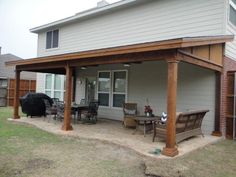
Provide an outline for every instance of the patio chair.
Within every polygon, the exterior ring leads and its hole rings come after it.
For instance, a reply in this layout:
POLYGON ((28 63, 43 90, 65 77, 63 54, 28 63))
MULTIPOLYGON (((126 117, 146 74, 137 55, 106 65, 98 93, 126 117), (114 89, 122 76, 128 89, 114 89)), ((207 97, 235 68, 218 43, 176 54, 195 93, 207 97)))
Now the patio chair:
POLYGON ((85 99, 81 99, 80 102, 80 104, 84 105, 86 103, 85 99))
MULTIPOLYGON (((64 109, 65 105, 63 101, 58 101, 57 106, 57 114, 55 118, 58 120, 62 121, 64 118, 64 109)), ((76 114, 77 110, 75 108, 74 110, 72 106, 71 109, 71 115, 73 120, 74 118, 74 123, 76 123, 76 114)))
POLYGON ((137 113, 137 103, 124 103, 123 106, 123 115, 124 113, 123 123, 125 127, 135 128, 137 124, 135 120, 134 121, 134 117, 136 117, 137 113))
POLYGON ((53 118, 55 118, 57 114, 57 110, 56 105, 52 104, 50 104, 49 100, 45 99, 43 99, 44 105, 45 103, 45 108, 46 108, 45 112, 44 121, 46 117, 49 116, 48 122, 50 121, 50 117, 51 119, 53 115, 53 118))
POLYGON ((85 123, 91 123, 93 124, 97 122, 97 118, 98 112, 99 102, 97 101, 93 101, 89 103, 89 105, 88 109, 81 112, 82 122, 85 123))
POLYGON ((62 121, 64 118, 64 102, 60 101, 57 103, 57 112, 56 119, 62 121))
POLYGON ((57 105, 60 100, 58 99, 60 98, 52 98, 53 104, 56 105, 57 105))
MULTIPOLYGON (((178 113, 176 117, 176 144, 184 140, 194 136, 200 135, 204 136, 201 129, 202 121, 206 113, 210 111, 208 110, 201 110, 197 111, 191 111, 178 113)), ((154 128, 153 141, 154 143, 155 137, 166 140, 166 136, 167 132, 166 128, 166 124, 162 124, 158 121, 154 123, 154 128)))

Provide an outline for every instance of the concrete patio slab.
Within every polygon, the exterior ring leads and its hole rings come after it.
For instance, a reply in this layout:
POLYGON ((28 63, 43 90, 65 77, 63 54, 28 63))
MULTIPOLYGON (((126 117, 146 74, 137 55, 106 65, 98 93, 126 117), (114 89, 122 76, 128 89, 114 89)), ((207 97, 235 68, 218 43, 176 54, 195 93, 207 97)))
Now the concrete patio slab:
MULTIPOLYGON (((46 118, 47 119, 41 118, 28 118, 24 117, 20 119, 13 119, 9 118, 8 120, 20 123, 25 123, 36 126, 38 128, 51 133, 62 135, 72 136, 81 138, 92 139, 103 141, 114 144, 131 149, 143 156, 155 158, 170 158, 162 155, 155 155, 151 153, 157 148, 162 150, 165 145, 165 143, 158 140, 152 143, 152 134, 148 134, 144 137, 142 130, 136 132, 132 129, 130 129, 123 127, 122 123, 118 121, 114 121, 105 119, 99 119, 97 123, 92 125, 77 123, 79 124, 73 124, 73 131, 68 131, 66 132, 61 130, 62 122, 61 122, 46 118)), ((179 155, 175 157, 175 158, 210 144, 216 143, 217 141, 221 140, 221 138, 208 135, 204 136, 206 137, 199 136, 191 138, 182 142, 178 144, 179 155)))

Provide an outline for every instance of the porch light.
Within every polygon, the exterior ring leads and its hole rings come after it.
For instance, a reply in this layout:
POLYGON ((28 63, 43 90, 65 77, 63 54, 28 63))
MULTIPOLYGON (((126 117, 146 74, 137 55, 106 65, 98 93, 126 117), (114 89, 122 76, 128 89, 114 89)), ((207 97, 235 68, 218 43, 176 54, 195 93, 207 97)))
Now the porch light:
POLYGON ((125 63, 124 66, 125 67, 130 67, 130 64, 129 63, 125 63))
POLYGON ((84 66, 81 67, 82 70, 86 70, 88 68, 84 66))

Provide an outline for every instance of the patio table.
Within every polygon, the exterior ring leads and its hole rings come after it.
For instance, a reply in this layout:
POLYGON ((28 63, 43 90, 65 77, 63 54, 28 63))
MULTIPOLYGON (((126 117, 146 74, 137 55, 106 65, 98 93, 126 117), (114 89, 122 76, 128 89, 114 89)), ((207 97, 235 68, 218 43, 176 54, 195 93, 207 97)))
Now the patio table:
POLYGON ((75 110, 75 117, 77 120, 77 121, 81 119, 81 112, 89 109, 89 104, 73 104, 71 107, 74 112, 75 110))
POLYGON ((134 117, 134 119, 136 122, 136 128, 134 134, 137 131, 141 121, 142 123, 143 121, 143 127, 144 137, 146 136, 146 132, 152 130, 153 128, 153 122, 155 122, 159 120, 160 120, 161 117, 160 116, 148 117, 144 115, 136 115, 138 116, 134 117))

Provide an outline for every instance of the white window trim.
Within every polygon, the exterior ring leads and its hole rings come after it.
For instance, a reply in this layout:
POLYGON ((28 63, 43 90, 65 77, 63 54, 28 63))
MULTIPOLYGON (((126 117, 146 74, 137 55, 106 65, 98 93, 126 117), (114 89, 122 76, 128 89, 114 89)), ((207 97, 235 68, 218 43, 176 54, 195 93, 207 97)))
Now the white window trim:
POLYGON ((232 6, 236 12, 236 4, 231 0, 229 0, 229 3, 228 10, 229 8, 228 13, 228 22, 231 28, 232 27, 235 31, 236 29, 236 25, 233 24, 230 20, 230 6, 232 6))
POLYGON ((113 104, 113 95, 116 94, 120 94, 125 95, 125 102, 127 102, 128 96, 128 70, 124 70, 124 69, 122 70, 102 70, 98 71, 97 75, 97 97, 98 99, 98 94, 100 93, 104 93, 109 94, 109 106, 100 106, 98 107, 105 108, 110 108, 120 110, 123 108, 119 107, 114 107, 113 104), (114 80, 114 74, 115 72, 119 72, 121 71, 125 71, 126 73, 126 84, 125 93, 117 92, 113 92, 114 80), (98 87, 99 81, 99 73, 101 73, 102 72, 109 72, 110 74, 110 88, 109 92, 103 92, 98 90, 100 88, 98 87))
POLYGON ((54 29, 52 30, 46 31, 45 36, 45 40, 46 38, 45 43, 46 41, 45 50, 48 51, 58 50, 60 45, 60 33, 59 35, 60 31, 59 29, 54 29), (47 49, 47 34, 48 32, 52 32, 52 46, 53 44, 53 35, 54 37, 53 32, 54 31, 57 30, 58 30, 58 46, 53 48, 54 47, 50 46, 52 47, 47 49))

